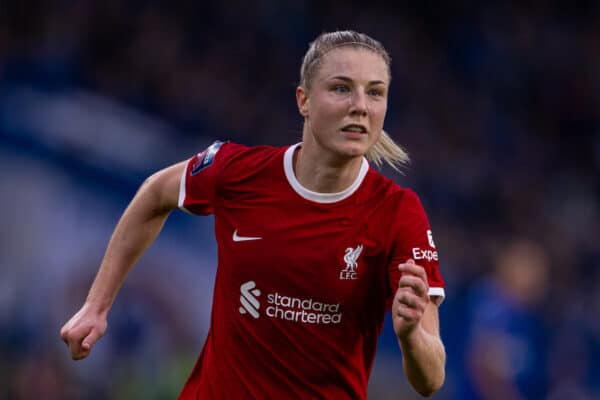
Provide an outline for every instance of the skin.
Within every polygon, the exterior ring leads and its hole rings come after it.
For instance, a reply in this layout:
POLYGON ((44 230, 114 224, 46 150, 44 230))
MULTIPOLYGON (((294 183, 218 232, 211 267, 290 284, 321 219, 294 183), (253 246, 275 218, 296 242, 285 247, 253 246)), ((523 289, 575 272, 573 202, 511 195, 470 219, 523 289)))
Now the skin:
POLYGON ((185 161, 155 173, 144 182, 123 214, 112 235, 98 272, 83 306, 62 328, 60 332, 61 337, 68 347, 73 360, 79 360, 88 356, 97 340, 105 334, 107 327, 107 315, 127 274, 142 254, 158 236, 171 210, 177 208, 180 178, 185 167, 185 161))
POLYGON ((413 388, 423 396, 430 396, 441 388, 445 379, 445 371, 446 353, 440 335, 438 305, 432 300, 428 294, 429 289, 424 268, 416 264, 410 259, 405 263, 400 264, 399 269, 402 273, 392 307, 393 326, 402 352, 404 371, 413 388))
MULTIPOLYGON (((385 119, 389 82, 388 68, 381 56, 367 49, 344 47, 333 50, 326 54, 309 88, 297 87, 296 98, 300 113, 305 119, 302 145, 295 155, 294 168, 299 182, 308 189, 320 192, 339 192, 351 185, 358 175, 364 154, 378 139, 385 119), (367 132, 360 134, 343 129, 349 124, 361 124, 367 132)), ((126 276, 138 259, 159 234, 170 212, 178 206, 179 187, 185 161, 158 172, 145 181, 123 214, 111 238, 98 272, 83 306, 61 329, 61 338, 67 344, 72 358, 78 361, 88 356, 97 340, 105 334, 107 327, 107 315, 126 276)), ((403 356, 404 369, 409 381, 420 394, 428 396, 440 388, 444 380, 445 354, 439 333, 438 306, 428 297, 428 285, 424 269, 410 260, 398 267, 402 273, 392 307, 393 325, 403 356)))
POLYGON ((338 48, 327 53, 322 60, 321 66, 310 84, 310 89, 300 86, 295 90, 298 107, 305 120, 303 131, 303 144, 296 156, 295 170, 298 180, 308 189, 320 192, 339 192, 351 185, 360 170, 363 155, 378 139, 382 130, 387 108, 387 93, 389 85, 387 66, 380 56, 368 50, 348 48, 338 48), (367 132, 363 135, 342 130, 348 124, 358 124, 364 126, 367 132))
MULTIPOLYGON (((295 171, 299 182, 308 189, 320 192, 339 192, 351 185, 358 175, 364 154, 378 139, 382 130, 386 113, 390 78, 385 60, 375 52, 359 47, 340 47, 325 54, 309 88, 299 86, 295 93, 300 114, 304 116, 303 143, 295 158, 295 171), (359 135, 343 130, 349 124, 362 124, 366 129, 366 133, 359 135)), ((429 290, 425 270, 410 259, 398 266, 402 274, 392 307, 393 326, 402 352, 404 370, 410 383, 421 395, 430 396, 441 387, 445 379, 445 350, 440 337, 438 305, 427 295, 429 290)))

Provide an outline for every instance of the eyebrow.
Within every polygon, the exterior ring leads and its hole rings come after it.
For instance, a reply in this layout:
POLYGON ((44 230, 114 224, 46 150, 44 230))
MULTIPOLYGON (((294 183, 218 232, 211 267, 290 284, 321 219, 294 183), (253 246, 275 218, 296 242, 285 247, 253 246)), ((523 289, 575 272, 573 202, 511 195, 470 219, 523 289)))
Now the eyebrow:
MULTIPOLYGON (((329 79, 336 80, 340 80, 342 81, 351 83, 352 81, 352 79, 348 77, 344 76, 334 76, 329 79)), ((370 85, 374 85, 381 84, 385 85, 385 82, 380 80, 376 80, 374 81, 369 81, 368 84, 370 85)))

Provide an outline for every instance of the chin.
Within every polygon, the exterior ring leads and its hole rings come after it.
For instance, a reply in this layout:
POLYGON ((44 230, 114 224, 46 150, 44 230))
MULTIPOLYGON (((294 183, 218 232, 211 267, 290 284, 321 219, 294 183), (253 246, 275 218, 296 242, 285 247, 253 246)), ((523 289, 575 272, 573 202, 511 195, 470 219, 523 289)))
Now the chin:
POLYGON ((368 149, 365 143, 355 142, 357 143, 346 143, 340 148, 340 152, 345 155, 351 157, 360 157, 365 155, 368 149))

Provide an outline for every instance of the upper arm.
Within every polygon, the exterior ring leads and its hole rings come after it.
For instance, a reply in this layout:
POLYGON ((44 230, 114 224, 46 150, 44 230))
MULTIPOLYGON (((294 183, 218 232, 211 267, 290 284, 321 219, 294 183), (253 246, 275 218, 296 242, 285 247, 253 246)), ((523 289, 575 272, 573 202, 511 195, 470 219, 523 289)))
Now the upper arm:
MULTIPOLYGON (((431 228, 425 211, 417 195, 408 189, 399 194, 400 198, 396 201, 397 207, 392 210, 392 217, 394 222, 391 226, 392 244, 392 252, 387 267, 391 298, 396 291, 401 274, 397 265, 403 263, 408 259, 412 259, 425 270, 429 287, 429 293, 431 300, 439 305, 445 296, 445 282, 441 274, 439 266, 439 256, 434 242, 431 228)), ((437 315, 437 306, 435 310, 437 315)))
POLYGON ((155 173, 146 179, 140 190, 140 193, 151 196, 160 210, 167 212, 172 210, 178 207, 181 179, 183 172, 187 164, 187 160, 182 162, 172 165, 155 173))

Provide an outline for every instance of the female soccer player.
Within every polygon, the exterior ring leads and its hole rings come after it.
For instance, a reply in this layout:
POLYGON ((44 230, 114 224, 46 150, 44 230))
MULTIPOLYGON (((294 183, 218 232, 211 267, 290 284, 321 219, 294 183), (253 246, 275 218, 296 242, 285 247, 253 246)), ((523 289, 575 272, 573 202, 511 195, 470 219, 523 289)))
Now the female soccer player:
POLYGON ((199 360, 180 394, 180 399, 312 399, 366 399, 367 384, 385 314, 391 307, 394 329, 403 357, 404 372, 414 388, 423 395, 432 395, 444 382, 445 352, 439 333, 438 306, 444 295, 444 282, 439 272, 438 257, 428 220, 416 193, 400 187, 371 168, 367 159, 379 166, 383 160, 396 167, 408 161, 405 152, 383 131, 390 80, 390 57, 379 42, 351 30, 321 34, 310 46, 304 58, 296 96, 299 112, 304 118, 302 142, 282 148, 264 146, 250 147, 228 142, 217 142, 193 157, 156 173, 145 181, 119 221, 84 306, 62 327, 61 335, 74 359, 86 358, 107 327, 107 314, 127 273, 160 232, 169 213, 176 208, 199 215, 214 214, 218 261, 210 329, 199 360))

